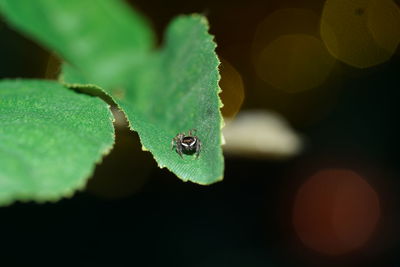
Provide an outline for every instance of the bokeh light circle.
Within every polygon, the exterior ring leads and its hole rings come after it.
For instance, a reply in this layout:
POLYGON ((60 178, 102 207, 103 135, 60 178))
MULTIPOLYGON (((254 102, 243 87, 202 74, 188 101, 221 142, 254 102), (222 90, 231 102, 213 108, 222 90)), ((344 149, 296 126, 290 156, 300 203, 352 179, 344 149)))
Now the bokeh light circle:
POLYGON ((360 248, 369 240, 377 225, 380 215, 379 197, 373 188, 365 181, 365 179, 353 171, 344 169, 326 169, 319 172, 309 178, 299 189, 296 196, 293 209, 293 223, 298 236, 305 245, 312 249, 325 254, 336 255, 347 253, 360 248))
POLYGON ((328 77, 336 61, 327 51, 321 40, 313 36, 304 34, 291 34, 289 35, 283 35, 277 38, 268 45, 259 55, 256 65, 256 70, 259 77, 276 88, 281 89, 287 92, 297 92, 302 91, 320 86, 328 77))
POLYGON ((396 50, 400 42, 400 10, 396 4, 391 0, 370 0, 369 5, 367 16, 367 22, 368 28, 377 44, 379 46, 387 51, 391 54, 396 50))
POLYGON ((239 72, 225 59, 221 59, 220 71, 221 75, 221 79, 219 83, 222 91, 219 95, 224 105, 221 110, 223 117, 227 119, 233 119, 240 109, 244 100, 245 94, 243 81, 241 76, 239 72))
POLYGON ((256 26, 257 27, 252 45, 252 55, 253 61, 257 61, 260 52, 271 42, 282 35, 295 34, 307 34, 315 36, 319 33, 319 18, 316 13, 309 9, 297 8, 287 8, 283 9, 278 9, 270 14, 256 26))
POLYGON ((369 67, 380 64, 388 60, 396 51, 399 41, 399 31, 400 15, 397 6, 390 0, 327 0, 324 6, 321 19, 320 32, 322 38, 330 53, 338 59, 354 67, 363 68, 369 67))

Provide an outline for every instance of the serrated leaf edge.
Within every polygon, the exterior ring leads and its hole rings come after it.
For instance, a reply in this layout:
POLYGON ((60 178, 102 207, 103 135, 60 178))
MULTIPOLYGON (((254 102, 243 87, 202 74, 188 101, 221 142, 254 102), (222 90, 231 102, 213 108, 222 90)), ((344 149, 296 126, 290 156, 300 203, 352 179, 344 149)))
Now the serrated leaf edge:
MULTIPOLYGON (((53 203, 58 201, 64 198, 70 198, 80 191, 83 190, 90 178, 92 178, 95 171, 97 165, 98 165, 103 161, 104 157, 108 155, 112 150, 115 144, 115 129, 113 125, 115 118, 111 112, 110 105, 106 104, 109 114, 109 118, 112 125, 112 143, 107 145, 103 151, 99 151, 101 152, 97 160, 93 163, 88 172, 79 179, 78 183, 65 189, 63 192, 55 194, 51 196, 45 194, 43 195, 29 195, 17 193, 11 194, 1 199, 0 200, 0 206, 4 207, 9 206, 17 202, 21 202, 26 203, 26 202, 47 203, 53 203)), ((18 79, 4 79, 0 81, 22 81, 26 79, 16 78, 18 79)), ((60 84, 67 88, 69 87, 62 83, 60 84)))
MULTIPOLYGON (((219 84, 221 77, 219 70, 220 63, 221 63, 215 51, 217 44, 214 40, 214 36, 209 33, 209 24, 206 18, 199 14, 192 14, 190 15, 182 15, 178 16, 174 19, 190 17, 194 17, 199 18, 199 21, 205 25, 206 32, 212 37, 210 41, 213 42, 215 47, 213 52, 218 62, 216 69, 218 72, 217 85, 218 89, 217 92, 217 96, 219 104, 220 128, 220 143, 221 147, 224 143, 224 138, 222 133, 222 129, 225 125, 223 117, 221 111, 223 104, 219 96, 222 90, 219 84)), ((133 125, 134 121, 127 119, 129 129, 134 132, 138 133, 139 140, 142 145, 141 147, 142 151, 149 152, 161 170, 165 168, 176 175, 180 180, 184 182, 188 182, 188 181, 202 185, 209 185, 223 180, 223 174, 215 179, 211 183, 206 183, 200 182, 195 179, 184 178, 177 174, 166 165, 161 165, 158 160, 150 150, 143 145, 142 139, 139 132, 135 130, 133 125)), ((125 111, 117 102, 114 97, 101 87, 97 85, 91 83, 87 84, 71 83, 66 82, 61 74, 59 81, 67 87, 72 89, 87 88, 91 88, 99 90, 109 97, 115 104, 124 114, 126 118, 128 118, 125 111)), ((223 161, 223 155, 221 151, 221 156, 223 161)))

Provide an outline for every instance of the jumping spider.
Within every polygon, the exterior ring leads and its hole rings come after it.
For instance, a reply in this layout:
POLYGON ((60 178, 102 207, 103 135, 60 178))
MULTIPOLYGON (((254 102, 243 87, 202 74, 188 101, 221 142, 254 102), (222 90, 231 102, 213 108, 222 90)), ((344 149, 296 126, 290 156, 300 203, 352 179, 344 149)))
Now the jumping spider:
POLYGON ((177 134, 173 139, 171 144, 173 149, 175 148, 176 151, 182 159, 182 153, 187 154, 196 154, 196 159, 199 156, 201 148, 201 142, 197 136, 193 135, 196 131, 195 129, 191 129, 193 130, 189 130, 188 134, 182 133, 177 134))

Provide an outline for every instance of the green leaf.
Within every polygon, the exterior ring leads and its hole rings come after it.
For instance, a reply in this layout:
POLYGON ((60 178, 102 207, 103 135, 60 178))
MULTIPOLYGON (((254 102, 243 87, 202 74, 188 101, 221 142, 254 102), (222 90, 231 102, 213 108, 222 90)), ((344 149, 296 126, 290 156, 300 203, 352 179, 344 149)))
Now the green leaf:
POLYGON ((112 148, 114 141, 114 129, 112 123, 113 118, 107 104, 98 98, 76 93, 55 82, 32 80, 2 80, 0 84, 0 204, 3 205, 19 200, 51 201, 66 196, 70 196, 74 191, 83 187, 88 177, 92 174, 95 164, 112 148))
POLYGON ((75 66, 89 78, 94 78, 104 85, 111 86, 119 85, 114 83, 106 84, 113 80, 119 80, 119 76, 130 75, 125 72, 141 63, 149 52, 153 49, 155 39, 153 33, 142 16, 135 12, 130 12, 129 7, 121 1, 109 0, 70 0, 66 1, 54 0, 0 0, 0 11, 10 23, 30 36, 38 40, 43 44, 59 53, 63 58, 75 66), (113 73, 109 73, 109 69, 114 69, 113 73))
MULTIPOLYGON (((218 97, 219 89, 218 85, 219 77, 218 68, 219 62, 214 52, 215 44, 207 31, 208 27, 206 20, 202 17, 197 15, 179 17, 172 22, 168 29, 166 37, 166 43, 162 49, 151 56, 141 69, 133 70, 125 86, 112 90, 103 90, 112 97, 125 113, 132 129, 138 132, 144 149, 151 152, 161 168, 166 167, 184 181, 188 180, 201 184, 208 184, 221 180, 223 173, 223 160, 221 148, 221 131, 222 121, 219 109, 222 106, 218 97), (187 132, 191 129, 197 129, 197 135, 203 144, 198 160, 193 156, 185 156, 183 161, 171 147, 171 140, 179 133, 187 132)), ((64 65, 63 70, 62 80, 72 87, 77 88, 85 87, 88 82, 80 73, 69 65, 64 65)))
MULTIPOLYGON (((62 77, 65 82, 72 87, 79 88, 88 84, 97 85, 116 102, 126 115, 132 129, 138 132, 144 149, 151 152, 160 167, 166 167, 183 180, 188 180, 201 184, 209 184, 222 179, 223 173, 223 159, 221 145, 222 140, 221 127, 223 122, 220 112, 221 103, 218 96, 220 90, 218 85, 219 77, 218 69, 219 61, 215 53, 215 44, 208 32, 208 25, 206 19, 200 15, 182 16, 175 19, 168 27, 164 45, 160 50, 152 51, 150 42, 146 43, 149 47, 141 52, 129 40, 130 36, 140 36, 134 28, 129 34, 124 29, 128 28, 124 23, 106 19, 106 25, 78 23, 82 20, 81 16, 92 17, 84 19, 91 21, 99 21, 105 18, 104 10, 93 5, 89 14, 66 12, 63 6, 68 2, 66 10, 71 10, 91 1, 79 0, 65 1, 43 0, 29 2, 31 7, 26 9, 35 9, 35 12, 27 14, 21 12, 17 3, 23 2, 28 5, 24 0, 0 0, 0 6, 10 22, 61 54, 71 66, 65 68, 62 77), (192 155, 185 155, 183 160, 171 147, 171 140, 179 133, 187 132, 193 128, 197 129, 197 135, 203 144, 199 159, 192 155), (50 18, 67 17, 71 24, 76 25, 75 31, 79 33, 73 35, 58 23, 54 23, 50 18), (86 44, 84 32, 90 36, 90 57, 81 58, 76 51, 86 44), (112 30, 115 41, 105 41, 99 27, 107 27, 106 31, 112 30), (61 40, 47 41, 46 33, 61 40), (49 13, 53 15, 43 16, 49 13), (46 24, 45 28, 40 26, 46 24)), ((114 18, 125 15, 127 11, 122 14, 111 6, 120 5, 119 1, 96 0, 96 2, 109 3, 108 16, 114 18)), ((142 28, 148 29, 145 24, 141 23, 142 28)), ((132 11, 130 16, 137 17, 132 11)))

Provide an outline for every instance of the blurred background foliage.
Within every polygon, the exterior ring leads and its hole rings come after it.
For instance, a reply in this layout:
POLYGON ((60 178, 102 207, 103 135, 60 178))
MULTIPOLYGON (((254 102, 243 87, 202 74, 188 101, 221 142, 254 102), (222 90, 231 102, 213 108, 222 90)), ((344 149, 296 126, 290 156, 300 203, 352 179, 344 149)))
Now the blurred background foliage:
MULTIPOLYGON (((117 139, 116 147, 97 169, 86 190, 69 199, 52 204, 18 204, 0 210, 0 225, 9 248, 19 250, 20 242, 14 245, 16 237, 22 241, 33 259, 39 259, 38 246, 52 258, 64 258, 72 263, 150 266, 396 266, 400 263, 398 226, 400 211, 398 198, 400 169, 398 162, 398 129, 400 66, 398 45, 400 38, 399 2, 388 0, 346 0, 196 1, 131 0, 131 4, 149 18, 161 43, 164 30, 169 21, 177 14, 199 12, 207 16, 218 45, 217 52, 221 59, 223 114, 226 120, 226 169, 224 182, 207 187, 181 182, 165 170, 157 169, 149 153, 142 152, 137 137, 127 129, 124 117, 116 110, 117 139), (252 120, 242 119, 253 113, 252 120)), ((0 77, 17 77, 56 78, 59 66, 57 58, 1 23, 0 77)))

